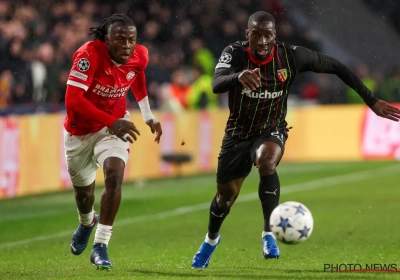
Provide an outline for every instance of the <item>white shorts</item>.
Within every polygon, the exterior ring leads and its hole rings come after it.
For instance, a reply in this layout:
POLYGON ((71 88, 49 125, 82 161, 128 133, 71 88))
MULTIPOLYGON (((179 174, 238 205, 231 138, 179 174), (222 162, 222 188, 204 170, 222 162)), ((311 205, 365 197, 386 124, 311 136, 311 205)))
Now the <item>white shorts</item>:
MULTIPOLYGON (((102 166, 106 158, 113 157, 117 157, 122 159, 126 163, 129 157, 129 142, 125 142, 116 136, 109 133, 107 127, 105 127, 97 132, 79 136, 72 135, 64 129, 64 143, 65 155, 69 174, 73 185, 76 186, 87 186, 95 181, 97 169, 102 166)), ((128 111, 123 118, 125 119, 130 120, 130 115, 128 111)))

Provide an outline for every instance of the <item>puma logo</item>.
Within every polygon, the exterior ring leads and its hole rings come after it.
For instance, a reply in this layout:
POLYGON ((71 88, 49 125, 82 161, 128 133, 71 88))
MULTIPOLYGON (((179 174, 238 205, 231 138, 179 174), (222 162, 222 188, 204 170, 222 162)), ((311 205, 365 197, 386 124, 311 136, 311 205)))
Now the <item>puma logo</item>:
POLYGON ((211 212, 212 215, 216 217, 221 218, 225 215, 224 214, 223 212, 221 215, 216 215, 215 213, 211 212))
POLYGON ((273 192, 265 191, 266 194, 271 194, 276 195, 276 193, 277 189, 276 188, 273 192))

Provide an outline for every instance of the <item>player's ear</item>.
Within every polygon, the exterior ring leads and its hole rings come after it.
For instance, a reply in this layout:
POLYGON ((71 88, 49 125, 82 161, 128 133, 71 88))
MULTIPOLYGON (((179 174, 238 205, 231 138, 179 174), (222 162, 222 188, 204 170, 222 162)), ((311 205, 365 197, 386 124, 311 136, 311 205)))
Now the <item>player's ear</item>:
POLYGON ((108 35, 105 35, 104 40, 105 38, 105 42, 108 47, 109 44, 109 39, 108 35))
POLYGON ((246 34, 245 32, 246 36, 246 39, 249 39, 249 31, 250 30, 246 29, 246 34))

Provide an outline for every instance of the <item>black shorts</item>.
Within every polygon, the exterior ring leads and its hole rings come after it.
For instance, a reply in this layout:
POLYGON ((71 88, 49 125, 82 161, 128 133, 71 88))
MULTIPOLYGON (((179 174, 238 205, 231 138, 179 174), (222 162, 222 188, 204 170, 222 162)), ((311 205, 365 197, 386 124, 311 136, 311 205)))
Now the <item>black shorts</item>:
POLYGON ((247 177, 251 170, 254 163, 255 156, 258 149, 264 142, 273 142, 277 144, 281 147, 283 154, 285 145, 287 138, 287 134, 277 131, 273 132, 267 133, 255 138, 247 140, 248 139, 243 139, 233 138, 225 134, 224 138, 223 138, 221 150, 218 159, 217 174, 217 183, 223 184, 241 178, 247 177))

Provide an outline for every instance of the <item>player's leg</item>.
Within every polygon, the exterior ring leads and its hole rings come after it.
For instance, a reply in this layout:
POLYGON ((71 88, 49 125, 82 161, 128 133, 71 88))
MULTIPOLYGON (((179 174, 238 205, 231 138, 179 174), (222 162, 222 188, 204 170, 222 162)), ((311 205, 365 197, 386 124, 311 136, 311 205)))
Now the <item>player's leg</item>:
POLYGON ((105 130, 105 135, 96 145, 94 151, 94 158, 103 169, 105 181, 104 182, 105 186, 100 201, 100 220, 97 226, 94 239, 94 243, 90 258, 91 262, 99 268, 104 269, 108 269, 112 268, 112 264, 108 256, 107 249, 113 230, 113 226, 115 218, 119 209, 121 198, 121 187, 123 180, 125 165, 129 156, 128 150, 129 146, 129 142, 124 142, 115 136, 109 134, 105 130))
POLYGON ((220 241, 219 231, 223 222, 229 213, 231 208, 238 196, 244 180, 250 172, 252 167, 252 163, 248 141, 237 140, 225 136, 223 142, 221 151, 218 159, 217 176, 217 192, 211 203, 209 211, 209 218, 208 231, 204 241, 195 255, 192 262, 192 268, 206 268, 212 255, 220 241))
POLYGON ((278 175, 276 171, 276 168, 283 155, 283 143, 276 141, 275 137, 271 137, 275 141, 266 141, 260 145, 256 152, 255 159, 255 163, 258 169, 260 177, 259 188, 258 192, 262 207, 264 219, 264 229, 262 233, 263 254, 266 259, 273 258, 279 258, 280 254, 275 238, 271 232, 269 220, 272 212, 279 203, 280 195, 280 184, 278 175))
POLYGON ((97 223, 99 219, 99 215, 95 212, 93 208, 94 200, 94 190, 95 182, 93 181, 90 185, 81 187, 82 186, 74 186, 75 192, 75 198, 77 206, 78 211, 78 215, 80 224, 74 234, 71 243, 71 252, 76 255, 81 254, 86 248, 88 244, 90 236, 97 223))
POLYGON ((70 247, 71 251, 74 255, 79 255, 86 249, 91 234, 98 221, 98 216, 93 209, 94 199, 94 189, 97 166, 93 159, 93 144, 97 135, 74 136, 65 131, 64 136, 64 142, 65 152, 68 170, 75 192, 75 197, 77 208, 79 221, 79 225, 72 238, 70 247))
POLYGON ((112 227, 114 223, 115 218, 119 209, 121 200, 121 187, 123 179, 125 165, 125 161, 120 158, 116 157, 109 157, 104 160, 103 167, 104 177, 105 181, 104 182, 105 186, 102 193, 100 200, 100 218, 99 225, 97 226, 94 243, 100 243, 108 246, 109 241, 111 237, 112 231, 112 227))
POLYGON ((240 192, 241 187, 245 179, 246 178, 240 178, 227 183, 217 183, 217 192, 214 198, 211 203, 210 208, 208 230, 206 240, 209 240, 211 242, 216 241, 219 236, 219 231, 221 227, 223 222, 228 215, 230 210, 237 198, 240 192))
POLYGON ((192 268, 204 268, 208 267, 210 259, 221 239, 219 233, 221 227, 223 222, 228 215, 239 194, 243 182, 246 178, 239 178, 226 183, 217 183, 217 192, 211 203, 209 211, 209 216, 208 231, 202 244, 192 260, 192 268))

